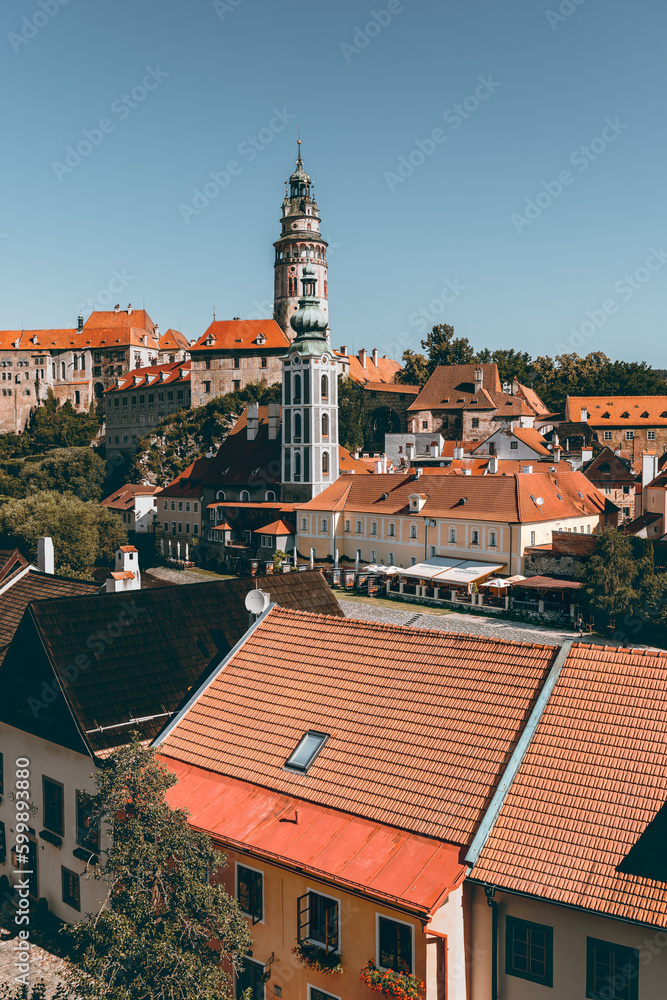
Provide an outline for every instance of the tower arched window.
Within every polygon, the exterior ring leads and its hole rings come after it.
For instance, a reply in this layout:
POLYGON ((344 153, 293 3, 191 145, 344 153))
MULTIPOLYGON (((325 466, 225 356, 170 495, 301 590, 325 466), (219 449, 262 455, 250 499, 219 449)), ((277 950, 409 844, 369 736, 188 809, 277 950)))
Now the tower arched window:
POLYGON ((325 451, 322 454, 322 475, 329 475, 329 453, 325 451))
POLYGON ((296 413, 294 416, 294 441, 301 441, 302 425, 302 419, 300 414, 296 413))
POLYGON ((274 491, 266 491, 265 496, 265 502, 275 502, 276 500, 276 495, 274 491))
POLYGON ((294 376, 293 393, 293 401, 296 403, 301 401, 301 377, 298 373, 294 376))
POLYGON ((240 492, 240 502, 249 502, 250 498, 250 495, 248 491, 244 490, 240 492))
POLYGON ((326 413, 322 415, 322 438, 328 438, 329 434, 329 417, 326 413))
POLYGON ((221 490, 216 492, 216 500, 218 501, 222 501, 226 500, 226 496, 224 491, 221 490))
POLYGON ((328 388, 329 384, 327 375, 321 375, 321 396, 322 400, 328 400, 328 394, 329 396, 328 388))
POLYGON ((297 450, 294 454, 294 481, 300 481, 301 475, 301 454, 297 450))

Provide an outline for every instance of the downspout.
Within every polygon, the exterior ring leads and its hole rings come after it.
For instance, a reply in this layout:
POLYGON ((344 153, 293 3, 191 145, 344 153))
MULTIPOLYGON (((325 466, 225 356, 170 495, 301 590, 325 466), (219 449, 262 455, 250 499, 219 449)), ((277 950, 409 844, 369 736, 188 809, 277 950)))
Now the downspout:
POLYGON ((498 904, 495 898, 495 886, 485 885, 484 890, 488 904, 492 912, 492 966, 491 989, 491 1000, 498 1000, 498 904))

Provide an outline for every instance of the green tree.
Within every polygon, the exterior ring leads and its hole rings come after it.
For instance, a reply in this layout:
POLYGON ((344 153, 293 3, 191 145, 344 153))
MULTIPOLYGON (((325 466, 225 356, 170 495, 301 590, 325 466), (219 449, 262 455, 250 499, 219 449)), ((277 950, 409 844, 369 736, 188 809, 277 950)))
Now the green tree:
POLYGON ((363 446, 364 439, 363 426, 363 388, 350 377, 338 376, 338 421, 339 443, 352 453, 363 446))
POLYGON ((416 353, 410 350, 406 350, 403 354, 402 358, 403 368, 397 372, 394 378, 394 382, 406 385, 416 385, 420 386, 425 384, 430 375, 428 359, 422 354, 416 353))
POLYGON ((451 365, 472 363, 475 359, 475 352, 467 338, 460 338, 454 339, 454 327, 447 324, 438 324, 433 327, 431 331, 421 343, 428 355, 429 374, 432 374, 436 367, 443 365, 451 365))
POLYGON ((48 453, 44 459, 38 462, 24 462, 19 477, 20 496, 25 496, 41 490, 54 490, 62 493, 71 492, 80 499, 98 502, 102 499, 104 481, 106 472, 105 463, 90 447, 78 447, 66 449, 56 449, 48 453))
POLYGON ((595 550, 584 565, 581 575, 583 595, 590 608, 601 617, 605 624, 613 623, 616 617, 630 612, 636 607, 639 597, 635 584, 637 573, 637 565, 633 557, 632 547, 628 538, 621 534, 614 527, 606 527, 599 536, 595 550))
POLYGON ((484 349, 477 353, 475 360, 481 363, 497 363, 501 383, 507 382, 511 384, 515 377, 520 383, 530 385, 533 376, 531 356, 526 352, 518 352, 513 349, 499 349, 492 351, 484 349))
POLYGON ((208 836, 189 827, 187 810, 172 810, 165 797, 177 780, 156 758, 154 749, 142 745, 136 732, 130 744, 117 750, 96 776, 97 792, 92 802, 92 819, 105 834, 100 864, 93 875, 102 883, 106 896, 101 911, 88 920, 62 930, 75 963, 67 979, 74 995, 83 1000, 213 1000, 232 997, 232 978, 223 965, 224 959, 238 970, 251 943, 247 923, 237 904, 219 884, 209 884, 209 875, 227 865, 224 855, 215 850, 208 836))
POLYGON ((49 388, 46 401, 34 410, 28 425, 27 434, 38 450, 48 447, 66 447, 87 446, 97 437, 103 419, 95 413, 94 403, 87 414, 76 413, 69 399, 60 404, 49 388))
POLYGON ((25 498, 8 500, 0 509, 0 547, 17 547, 28 560, 35 561, 37 556, 37 540, 44 535, 53 537, 56 568, 63 566, 76 573, 90 568, 99 561, 109 565, 117 548, 127 540, 126 530, 117 515, 93 502, 85 502, 70 494, 60 494, 54 491, 42 491, 25 498))

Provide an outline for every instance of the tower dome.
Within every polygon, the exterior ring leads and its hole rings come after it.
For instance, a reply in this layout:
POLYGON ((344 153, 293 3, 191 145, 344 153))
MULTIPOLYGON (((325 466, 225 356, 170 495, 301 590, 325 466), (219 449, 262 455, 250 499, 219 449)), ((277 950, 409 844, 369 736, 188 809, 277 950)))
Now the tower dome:
POLYGON ((299 308, 291 317, 290 324, 296 335, 293 346, 299 349, 300 354, 322 354, 328 350, 328 343, 326 335, 329 320, 320 308, 320 300, 316 296, 317 275, 315 270, 310 264, 306 264, 303 269, 301 279, 304 291, 298 301, 299 308))

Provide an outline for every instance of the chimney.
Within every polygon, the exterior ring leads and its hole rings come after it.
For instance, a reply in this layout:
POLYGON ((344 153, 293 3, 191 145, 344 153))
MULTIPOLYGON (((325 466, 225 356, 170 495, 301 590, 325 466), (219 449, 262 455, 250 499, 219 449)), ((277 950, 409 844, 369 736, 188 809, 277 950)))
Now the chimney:
POLYGON ((141 577, 138 559, 138 550, 133 546, 122 546, 115 552, 115 569, 105 581, 105 592, 112 593, 141 589, 141 577))
POLYGON ((642 456, 642 487, 645 486, 658 476, 658 455, 644 454, 642 456))
POLYGON ((412 442, 406 444, 406 452, 409 463, 413 461, 415 456, 415 446, 412 442))
POLYGON ((275 440, 278 436, 280 424, 280 403, 269 403, 268 408, 268 434, 269 440, 275 440))
POLYGON ((128 304, 127 311, 128 316, 132 314, 132 308, 131 304, 128 304))
POLYGON ((533 472, 533 466, 531 465, 524 465, 522 468, 522 473, 527 474, 532 474, 533 472))
POLYGON ((77 321, 77 331, 80 332, 83 330, 84 323, 82 314, 80 313, 79 313, 77 321))
POLYGON ((553 450, 553 458, 555 463, 558 464, 561 459, 561 448, 557 443, 553 450))
POLYGON ((513 377, 511 394, 515 396, 519 394, 519 384, 518 379, 515 375, 514 379, 513 377))
POLYGON ((418 466, 415 470, 415 479, 417 479, 421 478, 422 472, 422 468, 418 466))
POLYGON ((154 330, 154 336, 159 339, 160 334, 159 327, 158 325, 155 325, 154 330))
POLYGON ((359 363, 360 361, 361 367, 365 370, 366 368, 366 356, 367 354, 366 349, 360 349, 358 353, 359 363))
POLYGON ((464 456, 464 447, 455 447, 454 452, 454 460, 462 460, 464 456))
POLYGON ((585 407, 581 407, 580 414, 580 418, 581 422, 587 422, 588 420, 588 409, 585 407))
POLYGON ((494 475, 498 473, 498 457, 494 455, 489 458, 487 469, 488 473, 494 475))
POLYGON ((439 458, 440 456, 440 445, 436 443, 436 444, 433 445, 433 452, 432 452, 434 457, 439 458))
POLYGON ((37 562, 38 568, 41 572, 54 575, 54 550, 52 537, 39 537, 37 545, 37 562))
POLYGON ((581 456, 582 460, 582 464, 584 464, 591 461, 593 457, 593 453, 592 449, 582 449, 581 456))
POLYGON ((381 459, 377 459, 374 463, 374 472, 377 474, 381 474, 383 470, 382 467, 382 463, 381 459))
POLYGON ((377 366, 378 360, 378 349, 373 347, 372 352, 372 361, 375 366, 377 366))
POLYGON ((16 338, 13 342, 14 349, 18 349, 19 347, 20 342, 18 338, 16 338))
POLYGON ((114 307, 114 311, 115 313, 119 313, 120 311, 120 305, 118 304, 117 303, 114 307))
POLYGON ((347 355, 347 347, 346 345, 342 345, 339 349, 339 352, 344 355, 347 355))
POLYGON ((474 374, 475 392, 481 390, 483 386, 483 370, 480 366, 476 366, 474 374))
POLYGON ((259 423, 258 406, 258 402, 249 402, 247 408, 247 441, 254 441, 257 435, 259 423))

